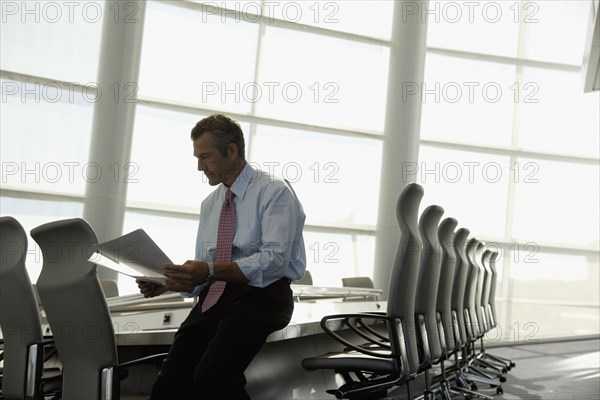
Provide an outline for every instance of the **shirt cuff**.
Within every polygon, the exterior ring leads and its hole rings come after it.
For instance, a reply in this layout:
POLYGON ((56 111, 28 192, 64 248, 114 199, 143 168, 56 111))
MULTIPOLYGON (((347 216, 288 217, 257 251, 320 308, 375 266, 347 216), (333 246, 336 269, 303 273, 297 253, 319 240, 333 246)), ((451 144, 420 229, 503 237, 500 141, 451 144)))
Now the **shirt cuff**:
POLYGON ((209 285, 205 282, 195 287, 193 291, 183 296, 186 298, 191 298, 196 297, 209 285))

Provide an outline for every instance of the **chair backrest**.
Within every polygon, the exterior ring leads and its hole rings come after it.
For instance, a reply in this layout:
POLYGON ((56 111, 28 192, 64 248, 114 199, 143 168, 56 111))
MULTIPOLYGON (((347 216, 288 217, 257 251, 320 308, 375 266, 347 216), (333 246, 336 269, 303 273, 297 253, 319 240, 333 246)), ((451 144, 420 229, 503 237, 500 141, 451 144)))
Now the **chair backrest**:
POLYGON ((436 305, 441 263, 441 247, 438 238, 438 226, 441 218, 444 212, 443 208, 436 205, 431 205, 424 210, 419 220, 419 230, 423 246, 422 248, 416 297, 415 302, 415 312, 416 316, 421 315, 424 317, 425 329, 429 344, 430 361, 439 359, 441 356, 441 349, 437 324, 436 305))
POLYGON ((0 324, 4 341, 4 363, 2 385, 2 396, 6 399, 24 399, 26 390, 28 350, 30 345, 41 342, 43 338, 40 315, 37 302, 25 264, 28 240, 26 233, 20 223, 12 217, 0 217, 1 260, 0 265, 0 324))
POLYGON ((462 228, 455 232, 454 241, 454 249, 457 257, 456 260, 456 266, 454 278, 454 283, 452 291, 452 310, 456 313, 460 337, 454 340, 460 340, 460 343, 464 345, 467 340, 464 317, 464 295, 469 269, 469 264, 466 253, 466 241, 470 233, 468 229, 462 228))
MULTIPOLYGON (((367 288, 371 289, 374 288, 374 284, 371 278, 366 276, 359 277, 348 277, 342 278, 342 287, 367 288)), ((378 295, 371 295, 373 296, 349 297, 346 298, 347 301, 366 301, 364 300, 373 301, 378 301, 378 295)))
POLYGON ((454 278, 456 262, 456 255, 453 244, 454 242, 454 231, 457 225, 457 220, 453 218, 445 218, 440 224, 438 230, 438 239, 441 246, 442 253, 438 291, 436 303, 436 311, 441 314, 444 338, 446 343, 446 350, 449 351, 455 348, 451 311, 452 288, 454 283, 454 278))
POLYGON ((481 308, 482 304, 481 300, 483 292, 487 273, 482 260, 486 245, 483 241, 479 241, 474 253, 475 253, 474 262, 475 265, 478 270, 478 275, 475 296, 475 305, 476 317, 478 322, 479 332, 480 335, 485 332, 487 322, 481 308))
POLYGON ((368 288, 374 288, 374 284, 371 278, 369 277, 344 277, 346 278, 342 278, 342 283, 343 287, 347 287, 368 288))
POLYGON ((310 271, 306 270, 302 278, 298 279, 300 280, 293 281, 294 284, 307 285, 313 285, 313 280, 310 271))
POLYGON ((468 275, 465 288, 464 301, 464 309, 467 310, 469 317, 469 321, 466 321, 466 329, 468 339, 472 339, 478 335, 478 323, 476 311, 475 301, 479 269, 474 261, 476 257, 476 249, 479 244, 478 240, 472 237, 467 244, 466 250, 468 270, 468 275))
POLYGON ((100 397, 101 370, 118 364, 117 352, 114 331, 108 307, 96 271, 96 265, 87 261, 94 253, 97 245, 97 238, 91 227, 81 218, 56 221, 39 226, 31 231, 31 236, 38 244, 43 256, 43 267, 37 283, 38 289, 63 367, 63 384, 62 393, 63 399, 94 399, 100 397))
POLYGON ((492 253, 489 258, 489 267, 492 272, 492 276, 490 285, 489 302, 493 319, 496 324, 498 323, 496 310, 495 305, 495 297, 497 281, 497 270, 495 266, 496 262, 498 258, 498 251, 492 249, 492 253))
POLYGON ((387 316, 400 319, 402 322, 408 362, 408 372, 417 373, 419 366, 419 358, 415 325, 414 308, 420 262, 422 243, 418 229, 418 211, 424 192, 422 187, 415 183, 410 183, 402 191, 397 202, 396 213, 401 232, 400 242, 394 259, 388 293, 387 316))
POLYGON ((482 311, 485 315, 487 324, 486 331, 492 329, 494 321, 493 320, 488 313, 490 298, 490 291, 492 279, 492 272, 489 264, 493 251, 487 248, 483 253, 481 258, 483 267, 485 270, 485 281, 484 281, 481 299, 481 306, 483 309, 482 311))

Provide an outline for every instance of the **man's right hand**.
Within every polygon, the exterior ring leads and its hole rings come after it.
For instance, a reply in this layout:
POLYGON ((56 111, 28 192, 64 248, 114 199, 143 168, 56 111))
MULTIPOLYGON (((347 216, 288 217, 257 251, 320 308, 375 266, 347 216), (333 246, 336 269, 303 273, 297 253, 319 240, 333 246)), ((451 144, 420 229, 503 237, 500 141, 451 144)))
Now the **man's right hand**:
POLYGON ((136 280, 141 293, 143 294, 145 298, 149 298, 157 296, 169 290, 165 285, 153 283, 152 282, 136 280))

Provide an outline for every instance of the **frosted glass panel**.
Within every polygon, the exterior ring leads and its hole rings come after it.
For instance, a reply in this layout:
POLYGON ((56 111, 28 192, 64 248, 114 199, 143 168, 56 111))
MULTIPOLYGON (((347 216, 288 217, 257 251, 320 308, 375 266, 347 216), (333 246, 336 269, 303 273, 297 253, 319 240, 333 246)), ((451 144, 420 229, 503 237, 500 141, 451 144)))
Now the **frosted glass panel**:
POLYGON ((390 1, 322 1, 318 2, 310 1, 287 1, 265 2, 263 6, 263 15, 267 20, 278 19, 288 22, 317 26, 324 29, 347 32, 367 36, 389 40, 391 36, 392 20, 394 2, 390 1))
MULTIPOLYGON (((197 160, 193 155, 193 146, 190 133, 197 122, 207 116, 160 110, 150 107, 141 106, 137 108, 131 159, 133 170, 127 177, 128 183, 128 204, 142 203, 147 207, 161 209, 175 209, 190 212, 199 212, 202 200, 215 189, 209 185, 205 175, 197 170, 197 160)), ((248 124, 240 123, 244 134, 250 130, 248 124)))
POLYGON ((522 173, 515 188, 515 207, 513 227, 513 237, 517 239, 559 245, 567 245, 584 246, 598 249, 599 237, 598 227, 600 223, 599 214, 599 167, 595 165, 575 164, 548 161, 517 159, 522 173))
MULTIPOLYGON (((510 257, 512 296, 513 300, 512 311, 513 325, 518 322, 522 331, 525 323, 530 322, 530 335, 534 327, 537 331, 537 338, 568 336, 599 333, 600 319, 599 309, 600 299, 600 290, 598 285, 600 268, 597 256, 555 254, 514 247, 506 257, 510 257)), ((512 334, 517 333, 514 325, 512 334)), ((521 331, 522 338, 525 332, 521 331)))
POLYGON ((533 1, 525 3, 527 8, 526 13, 531 23, 524 24, 525 34, 524 58, 576 65, 581 65, 588 27, 588 19, 592 6, 590 1, 574 0, 547 0, 543 1, 533 1))
POLYGON ((406 87, 403 96, 419 96, 423 102, 423 107, 421 123, 422 138, 487 145, 510 146, 512 130, 515 96, 518 92, 520 85, 515 83, 515 66, 460 59, 432 54, 428 54, 426 61, 425 83, 406 87))
POLYGON ((258 25, 242 21, 228 21, 218 16, 160 3, 149 2, 146 16, 140 73, 140 96, 158 98, 180 103, 187 103, 219 110, 243 113, 250 111, 251 102, 246 101, 246 96, 251 96, 257 43, 258 25))
MULTIPOLYGON (((198 220, 196 219, 158 216, 139 212, 130 211, 126 211, 124 219, 124 223, 123 234, 128 233, 134 230, 141 228, 149 235, 172 261, 176 264, 181 264, 188 260, 194 259, 195 253, 196 234, 198 226, 198 220)), ((140 292, 134 279, 124 275, 120 274, 118 283, 120 295, 135 293, 140 292)))
POLYGON ((0 39, 2 54, 0 58, 0 69, 53 79, 84 84, 96 81, 99 58, 100 40, 103 17, 114 18, 110 10, 104 8, 104 2, 83 0, 70 2, 20 1, 2 1, 2 25, 0 39))
POLYGON ((564 154, 573 154, 599 158, 600 150, 599 133, 600 125, 600 92, 583 93, 583 84, 579 73, 573 73, 532 68, 524 68, 522 80, 534 83, 537 88, 535 95, 530 88, 529 101, 526 96, 521 103, 521 112, 519 132, 519 146, 524 149, 564 154))
POLYGON ((92 119, 94 103, 85 99, 81 94, 74 93, 72 97, 51 87, 44 89, 42 85, 36 87, 34 83, 25 83, 16 81, 0 80, 3 89, 2 118, 0 117, 2 173, 1 182, 3 187, 68 194, 83 195, 86 183, 95 181, 104 173, 111 173, 97 164, 88 163, 92 119), (33 93, 24 97, 19 94, 12 95, 6 88, 25 87, 33 93))
POLYGON ((517 56, 519 20, 528 20, 529 15, 519 3, 515 1, 433 1, 428 3, 424 2, 408 2, 404 7, 406 16, 418 15, 423 19, 428 18, 428 31, 427 46, 432 47, 437 47, 479 53, 513 57, 517 56))
POLYGON ((463 151, 458 151, 434 148, 427 146, 421 146, 418 165, 407 164, 402 168, 403 179, 407 182, 413 179, 424 187, 425 194, 421 204, 422 212, 429 204, 436 204, 442 206, 445 211, 444 217, 452 217, 458 220, 458 228, 464 227, 470 230, 472 235, 476 237, 486 236, 497 237, 504 237, 508 188, 508 183, 510 171, 509 158, 504 156, 496 156, 463 151))
POLYGON ((304 234, 307 262, 307 268, 313 278, 313 284, 317 286, 336 287, 342 287, 341 278, 356 276, 373 276, 373 263, 375 247, 375 236, 346 234, 318 233, 305 230, 304 234))
POLYGON ((281 21, 319 27, 324 29, 351 33, 388 40, 390 39, 394 2, 385 0, 317 1, 267 1, 263 2, 254 0, 229 0, 216 2, 208 1, 192 0, 193 2, 206 4, 206 13, 212 15, 216 15, 223 19, 229 18, 231 20, 258 23, 260 14, 265 22, 281 21))
POLYGON ((303 205, 307 217, 306 224, 349 226, 366 226, 372 229, 376 223, 381 153, 381 141, 374 139, 361 139, 263 126, 259 126, 253 141, 251 161, 259 168, 272 172, 289 180, 303 205))
POLYGON ((382 131, 384 122, 389 51, 387 47, 362 44, 346 40, 275 28, 267 27, 261 51, 259 82, 262 95, 255 97, 257 115, 311 124, 372 131, 382 131))

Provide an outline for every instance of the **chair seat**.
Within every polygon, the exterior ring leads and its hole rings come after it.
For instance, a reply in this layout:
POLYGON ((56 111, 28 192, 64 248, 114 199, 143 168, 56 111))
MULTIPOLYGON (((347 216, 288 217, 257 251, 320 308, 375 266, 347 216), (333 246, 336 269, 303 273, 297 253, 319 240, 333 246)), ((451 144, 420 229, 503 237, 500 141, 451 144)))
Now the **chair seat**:
POLYGON ((325 369, 361 370, 366 370, 379 373, 392 373, 398 371, 393 359, 379 358, 363 354, 355 351, 349 352, 333 352, 314 357, 304 359, 302 363, 303 367, 309 370, 325 369))

